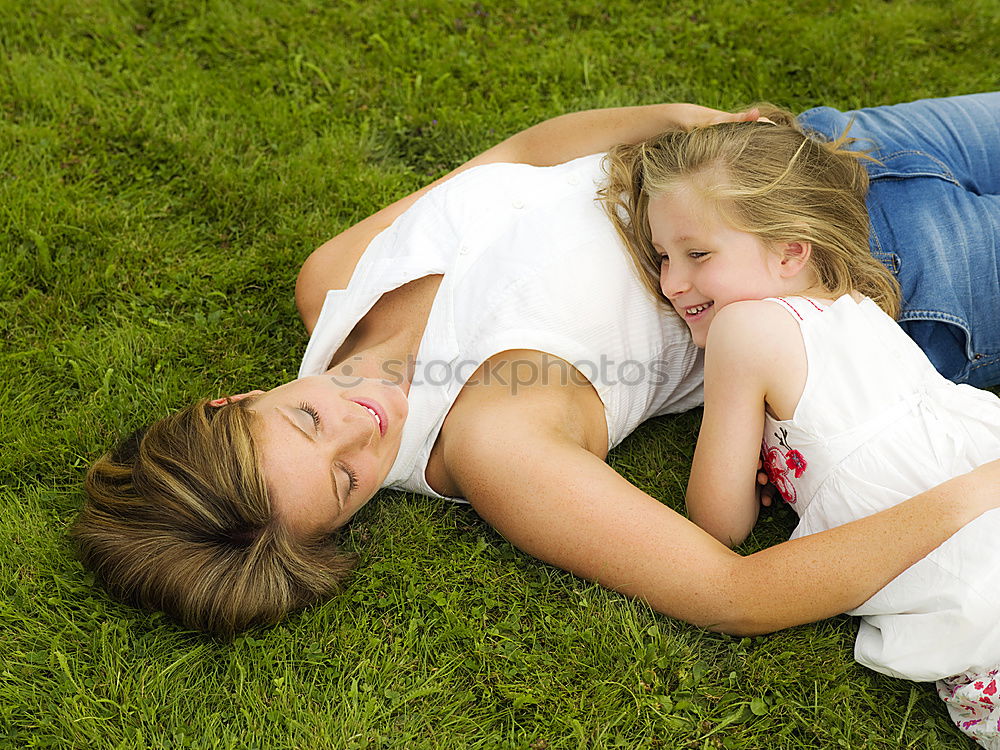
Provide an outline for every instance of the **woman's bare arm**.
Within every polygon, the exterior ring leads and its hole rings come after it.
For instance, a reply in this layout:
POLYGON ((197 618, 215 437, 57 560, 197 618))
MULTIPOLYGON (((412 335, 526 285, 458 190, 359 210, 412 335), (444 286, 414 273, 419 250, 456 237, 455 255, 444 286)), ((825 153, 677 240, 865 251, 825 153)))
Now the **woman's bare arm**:
POLYGON ((345 288, 358 261, 372 239, 432 188, 474 166, 503 162, 550 166, 585 155, 605 151, 617 143, 635 142, 672 128, 690 128, 725 121, 753 118, 753 113, 731 114, 692 104, 672 103, 631 107, 590 110, 567 114, 540 123, 516 134, 471 159, 437 180, 375 213, 329 240, 312 253, 301 268, 296 285, 296 302, 302 319, 308 331, 312 330, 328 290, 345 288))
POLYGON ((635 143, 669 130, 697 128, 723 122, 756 119, 756 112, 730 113, 689 103, 666 103, 650 105, 588 110, 566 114, 544 121, 514 135, 477 157, 486 157, 487 162, 508 162, 547 166, 559 164, 585 155, 607 151, 613 146, 624 143, 635 143))
POLYGON ((488 410, 479 405, 473 418, 452 420, 444 454, 454 479, 481 516, 516 546, 535 557, 613 589, 644 600, 660 612, 710 629, 736 634, 759 634, 820 619, 857 607, 906 568, 930 552, 962 526, 998 502, 1000 482, 1000 461, 952 480, 888 510, 828 531, 787 542, 742 558, 689 521, 630 484, 596 456, 567 439, 559 426, 546 427, 512 398, 488 410))

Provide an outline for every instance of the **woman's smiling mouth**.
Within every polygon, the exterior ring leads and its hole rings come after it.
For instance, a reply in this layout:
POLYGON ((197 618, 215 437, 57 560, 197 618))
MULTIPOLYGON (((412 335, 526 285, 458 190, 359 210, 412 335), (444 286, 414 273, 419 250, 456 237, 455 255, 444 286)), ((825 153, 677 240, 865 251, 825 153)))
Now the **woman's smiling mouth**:
POLYGON ((378 429, 380 436, 384 437, 388 427, 388 422, 385 410, 379 403, 370 399, 351 399, 356 403, 368 411, 372 416, 378 429))

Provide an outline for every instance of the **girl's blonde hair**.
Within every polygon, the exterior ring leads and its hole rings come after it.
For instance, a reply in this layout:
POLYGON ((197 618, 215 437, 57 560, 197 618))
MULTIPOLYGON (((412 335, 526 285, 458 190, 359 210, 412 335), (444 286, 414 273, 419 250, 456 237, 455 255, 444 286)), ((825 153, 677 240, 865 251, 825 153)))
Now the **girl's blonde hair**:
POLYGON ((169 416, 134 434, 92 466, 84 482, 88 498, 72 533, 83 561, 114 597, 131 604, 164 611, 188 627, 227 638, 249 626, 276 623, 291 611, 335 593, 353 565, 354 557, 338 550, 327 537, 298 541, 275 519, 254 448, 252 398, 215 408, 206 399, 169 416))
POLYGON ((871 156, 845 148, 854 141, 845 133, 830 143, 802 133, 791 113, 766 104, 758 106, 762 115, 772 121, 729 123, 686 131, 668 132, 637 144, 614 147, 606 157, 608 180, 599 195, 611 220, 625 244, 646 287, 662 300, 659 282, 661 258, 653 247, 648 220, 649 197, 668 194, 685 185, 716 205, 724 221, 739 230, 755 235, 768 246, 783 242, 808 241, 812 246, 811 262, 823 287, 833 298, 854 290, 871 298, 894 318, 899 315, 900 291, 897 280, 869 252, 869 223, 865 200, 869 178, 860 160, 871 156))

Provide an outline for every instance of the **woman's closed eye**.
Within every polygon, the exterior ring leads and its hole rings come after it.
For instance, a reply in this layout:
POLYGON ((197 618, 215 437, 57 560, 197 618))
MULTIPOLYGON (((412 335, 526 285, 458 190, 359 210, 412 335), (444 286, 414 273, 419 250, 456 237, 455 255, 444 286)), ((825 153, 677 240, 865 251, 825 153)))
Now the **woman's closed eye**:
MULTIPOLYGON (((345 464, 339 463, 336 466, 348 477, 348 494, 354 492, 359 486, 358 474, 350 467, 345 464)), ((315 429, 319 430, 321 422, 321 418, 317 410, 312 406, 305 402, 300 402, 298 406, 299 409, 309 415, 312 420, 315 429)))
POLYGON ((340 463, 340 467, 348 477, 349 481, 349 487, 348 492, 351 493, 355 491, 359 484, 358 478, 356 472, 348 466, 340 463))
POLYGON ((317 410, 310 405, 304 402, 301 402, 298 408, 310 416, 313 422, 314 428, 318 430, 321 422, 320 416, 317 410))

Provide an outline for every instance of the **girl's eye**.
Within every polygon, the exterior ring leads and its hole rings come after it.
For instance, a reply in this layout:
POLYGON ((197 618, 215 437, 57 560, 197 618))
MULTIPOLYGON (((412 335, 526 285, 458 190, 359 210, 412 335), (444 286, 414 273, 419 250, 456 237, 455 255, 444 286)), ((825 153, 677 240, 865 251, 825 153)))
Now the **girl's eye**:
POLYGON ((313 421, 314 427, 318 429, 320 425, 320 417, 318 412, 310 405, 304 402, 299 404, 299 408, 310 416, 313 421))
POLYGON ((707 256, 709 253, 702 251, 689 251, 689 257, 693 259, 700 259, 707 256))

